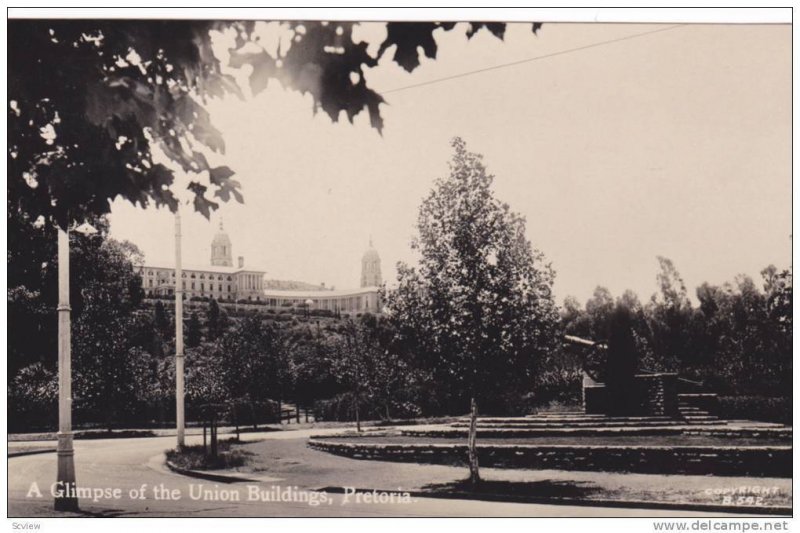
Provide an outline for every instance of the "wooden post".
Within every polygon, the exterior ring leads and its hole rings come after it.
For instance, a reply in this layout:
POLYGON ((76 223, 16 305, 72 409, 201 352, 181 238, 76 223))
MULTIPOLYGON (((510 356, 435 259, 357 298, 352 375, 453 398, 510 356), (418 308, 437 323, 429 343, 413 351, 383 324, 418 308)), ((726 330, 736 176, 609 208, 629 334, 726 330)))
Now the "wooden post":
POLYGON ((182 448, 185 442, 184 429, 185 424, 184 415, 184 357, 183 334, 183 289, 181 255, 181 222, 179 209, 175 214, 175 288, 174 292, 175 298, 176 358, 175 364, 176 384, 176 412, 177 446, 182 448))
POLYGON ((58 291, 59 295, 57 308, 58 318, 58 383, 59 401, 58 405, 59 425, 57 436, 57 488, 63 495, 55 497, 54 508, 58 511, 78 511, 78 500, 75 492, 76 482, 74 460, 73 435, 71 425, 71 322, 69 260, 69 236, 67 231, 59 228, 57 244, 58 274, 58 291))

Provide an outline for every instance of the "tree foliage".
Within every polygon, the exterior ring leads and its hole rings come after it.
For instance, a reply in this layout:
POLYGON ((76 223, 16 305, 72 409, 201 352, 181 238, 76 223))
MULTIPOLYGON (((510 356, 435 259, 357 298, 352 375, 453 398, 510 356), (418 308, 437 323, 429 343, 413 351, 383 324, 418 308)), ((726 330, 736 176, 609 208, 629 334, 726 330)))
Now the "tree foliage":
POLYGON ((696 289, 697 307, 691 303, 684 282, 671 260, 658 257, 659 270, 656 278, 658 289, 646 304, 641 304, 635 293, 627 291, 615 301, 607 290, 598 288, 583 310, 574 298, 567 299, 561 312, 565 330, 569 334, 583 336, 608 345, 608 351, 593 352, 593 356, 600 355, 606 359, 597 361, 587 357, 582 363, 589 370, 603 368, 598 377, 606 382, 622 370, 612 370, 612 344, 625 346, 624 352, 635 351, 636 371, 678 371, 681 376, 702 383, 705 389, 728 395, 790 396, 791 392, 792 338, 792 274, 790 270, 780 271, 771 264, 761 272, 763 283, 761 288, 749 276, 739 275, 731 282, 718 285, 703 283, 696 289), (627 325, 620 330, 618 313, 624 313, 627 325))
POLYGON ((462 399, 485 394, 490 407, 497 407, 498 393, 532 381, 537 359, 554 346, 558 318, 551 292, 554 273, 541 252, 533 249, 525 235, 525 220, 493 196, 491 185, 494 177, 487 173, 479 155, 468 152, 463 141, 457 138, 452 142, 455 151, 449 177, 437 181, 431 193, 422 203, 418 220, 419 235, 411 245, 421 256, 419 268, 399 265, 398 289, 387 294, 388 310, 401 335, 412 337, 417 345, 417 353, 432 366, 441 385, 448 384, 462 399))
MULTIPOLYGON (((343 111, 351 122, 358 113, 367 110, 372 126, 380 131, 383 125, 379 106, 385 99, 367 85, 364 70, 375 66, 382 55, 394 48, 394 61, 410 72, 418 65, 418 47, 428 58, 436 57, 435 31, 453 30, 454 24, 387 23, 387 35, 375 57, 367 53, 368 43, 353 40, 353 22, 282 22, 279 29, 290 34, 275 51, 261 46, 262 23, 249 21, 151 20, 14 20, 9 23, 9 42, 20 43, 9 54, 8 164, 9 196, 15 208, 25 212, 32 221, 42 217, 65 228, 70 222, 108 213, 111 201, 120 197, 140 206, 154 205, 177 209, 173 165, 192 177, 187 186, 195 209, 207 217, 222 201, 243 200, 232 168, 211 165, 207 157, 208 152, 225 153, 225 142, 204 107, 209 98, 244 95, 228 68, 252 67, 249 83, 252 94, 262 92, 273 79, 285 87, 312 96, 315 111, 320 108, 336 122, 343 111), (228 65, 222 65, 214 50, 214 38, 227 35, 234 38, 228 65), (172 164, 168 165, 156 161, 154 150, 162 152, 172 164)), ((470 38, 483 27, 502 40, 503 24, 470 23, 467 34, 470 38)))

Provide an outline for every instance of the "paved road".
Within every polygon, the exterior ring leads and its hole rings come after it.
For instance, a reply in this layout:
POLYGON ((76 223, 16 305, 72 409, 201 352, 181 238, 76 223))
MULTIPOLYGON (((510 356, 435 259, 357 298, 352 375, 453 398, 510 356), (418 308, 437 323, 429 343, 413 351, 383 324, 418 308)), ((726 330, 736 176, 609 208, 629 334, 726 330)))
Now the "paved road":
MULTIPOLYGON (((174 445, 174 437, 120 439, 76 441, 76 475, 81 488, 120 489, 121 498, 80 499, 83 514, 99 516, 218 516, 225 517, 254 516, 258 517, 289 516, 621 516, 703 516, 702 513, 554 505, 504 503, 426 498, 417 498, 409 503, 356 501, 339 494, 328 494, 320 505, 310 505, 308 501, 295 501, 313 494, 303 489, 313 486, 306 475, 293 477, 291 470, 282 469, 279 474, 271 474, 268 466, 261 472, 257 483, 219 484, 178 475, 163 467, 163 452, 174 445), (294 501, 251 501, 252 497, 264 495, 275 497, 276 490, 294 497, 294 501), (131 499, 130 490, 140 490, 145 483, 145 499, 131 499), (181 499, 164 499, 166 491, 177 491, 181 494, 181 499), (212 491, 209 499, 192 499, 201 491, 212 491), (162 499, 155 499, 155 487, 163 487, 162 499)), ((56 455, 50 453, 10 458, 8 462, 8 513, 10 517, 31 517, 54 516, 49 488, 55 481, 56 455), (34 481, 42 495, 40 499, 31 488, 34 481)), ((280 440, 282 447, 291 444, 305 448, 305 439, 312 433, 337 432, 341 429, 321 430, 317 429, 250 434, 242 435, 243 440, 280 440)), ((383 462, 359 462, 359 468, 376 469, 375 475, 380 475, 383 462)), ((187 437, 187 444, 201 444, 201 437, 187 437)))

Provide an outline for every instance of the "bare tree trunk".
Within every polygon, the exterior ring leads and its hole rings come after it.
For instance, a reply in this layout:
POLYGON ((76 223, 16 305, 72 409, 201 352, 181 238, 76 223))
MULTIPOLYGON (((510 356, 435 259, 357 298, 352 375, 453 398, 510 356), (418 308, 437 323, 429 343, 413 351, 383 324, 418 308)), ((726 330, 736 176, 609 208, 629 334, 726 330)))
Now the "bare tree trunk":
POLYGON ((361 428, 359 408, 360 400, 359 387, 356 388, 355 403, 355 413, 357 429, 357 432, 361 432, 361 428))
POLYGON ((217 429, 216 416, 212 414, 210 425, 210 438, 211 456, 216 459, 218 455, 218 448, 217 429))
POLYGON ((470 485, 474 488, 480 481, 478 456, 476 443, 477 425, 478 406, 474 395, 471 399, 471 404, 470 421, 468 437, 468 456, 470 475, 469 479, 470 485))

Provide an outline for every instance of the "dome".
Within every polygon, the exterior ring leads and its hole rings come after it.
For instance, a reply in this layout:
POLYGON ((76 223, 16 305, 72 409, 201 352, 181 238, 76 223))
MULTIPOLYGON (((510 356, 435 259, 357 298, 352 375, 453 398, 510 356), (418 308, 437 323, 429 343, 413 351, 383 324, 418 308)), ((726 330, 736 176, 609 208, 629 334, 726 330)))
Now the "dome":
POLYGON ((380 261, 379 255, 376 249, 372 247, 372 243, 370 241, 370 246, 364 253, 362 257, 362 262, 367 262, 380 261))
POLYGON ((230 246, 231 241, 228 235, 224 230, 222 221, 221 223, 220 221, 219 230, 215 235, 212 241, 212 246, 230 246))
POLYGON ((222 221, 220 221, 219 230, 213 238, 211 246, 211 265, 216 266, 233 266, 232 259, 232 248, 231 241, 227 233, 225 233, 222 221))
POLYGON ((380 258, 372 243, 372 239, 370 237, 369 246, 362 257, 361 287, 365 287, 380 286, 382 282, 381 275, 380 258))

